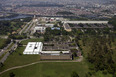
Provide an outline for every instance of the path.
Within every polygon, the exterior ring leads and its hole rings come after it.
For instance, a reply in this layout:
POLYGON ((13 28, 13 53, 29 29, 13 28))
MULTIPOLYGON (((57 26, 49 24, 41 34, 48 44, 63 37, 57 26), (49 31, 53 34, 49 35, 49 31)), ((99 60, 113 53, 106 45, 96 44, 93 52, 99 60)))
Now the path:
POLYGON ((36 64, 41 63, 56 62, 81 62, 83 60, 83 56, 81 56, 78 60, 70 61, 39 61, 28 64, 20 66, 13 67, 5 70, 1 72, 0 71, 0 75, 8 71, 20 68, 22 68, 36 64))

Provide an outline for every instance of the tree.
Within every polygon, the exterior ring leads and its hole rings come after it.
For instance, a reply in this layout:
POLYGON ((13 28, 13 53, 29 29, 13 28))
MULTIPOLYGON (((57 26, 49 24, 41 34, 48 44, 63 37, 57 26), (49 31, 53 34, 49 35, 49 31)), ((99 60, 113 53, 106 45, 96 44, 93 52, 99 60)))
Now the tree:
POLYGON ((73 52, 73 57, 77 57, 77 53, 75 52, 73 52))
POLYGON ((11 77, 15 77, 15 75, 12 71, 9 75, 11 77))
POLYGON ((79 77, 79 76, 76 72, 72 72, 71 77, 79 77))

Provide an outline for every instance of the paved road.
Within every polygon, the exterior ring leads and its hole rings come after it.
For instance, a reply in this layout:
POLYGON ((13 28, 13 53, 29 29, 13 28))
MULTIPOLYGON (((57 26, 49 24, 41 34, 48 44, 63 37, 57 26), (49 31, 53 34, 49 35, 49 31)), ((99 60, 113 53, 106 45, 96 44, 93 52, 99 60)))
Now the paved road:
POLYGON ((53 63, 58 62, 66 62, 64 63, 69 62, 81 62, 83 60, 83 56, 80 56, 80 58, 76 60, 72 61, 39 61, 28 64, 20 66, 13 67, 5 70, 1 72, 0 71, 0 75, 8 71, 20 68, 22 68, 36 64, 41 63, 42 63, 55 62, 53 63))
POLYGON ((24 32, 25 33, 27 33, 31 27, 33 23, 32 20, 31 22, 27 28, 24 32))
MULTIPOLYGON (((1 63, 5 63, 4 62, 10 54, 8 51, 0 61, 1 63)), ((13 51, 12 50, 15 50, 17 47, 17 43, 16 43, 11 47, 11 54, 13 51)))
POLYGON ((19 33, 19 34, 23 34, 22 33, 25 29, 31 22, 31 21, 27 23, 24 27, 19 33))
POLYGON ((1 50, 0 55, 1 57, 9 47, 13 42, 11 42, 11 43, 6 46, 8 47, 3 47, 5 48, 1 50))

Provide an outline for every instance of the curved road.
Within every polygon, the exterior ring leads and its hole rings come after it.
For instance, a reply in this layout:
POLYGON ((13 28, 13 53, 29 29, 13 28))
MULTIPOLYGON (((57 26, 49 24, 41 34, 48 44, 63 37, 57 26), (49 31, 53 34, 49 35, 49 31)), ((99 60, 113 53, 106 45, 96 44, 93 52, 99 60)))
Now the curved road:
POLYGON ((13 67, 5 70, 1 72, 0 71, 0 75, 8 71, 16 69, 25 67, 30 66, 35 64, 42 63, 55 62, 81 62, 83 60, 83 56, 79 56, 81 57, 77 60, 71 61, 39 61, 28 64, 20 66, 13 67))

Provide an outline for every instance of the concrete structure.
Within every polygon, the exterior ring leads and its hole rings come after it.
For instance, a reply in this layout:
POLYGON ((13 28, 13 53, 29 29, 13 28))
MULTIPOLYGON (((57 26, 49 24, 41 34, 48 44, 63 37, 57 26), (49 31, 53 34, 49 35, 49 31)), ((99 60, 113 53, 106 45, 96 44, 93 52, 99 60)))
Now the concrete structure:
POLYGON ((45 24, 45 27, 54 27, 54 24, 45 24))
POLYGON ((34 29, 34 34, 35 32, 40 33, 45 33, 46 29, 46 27, 40 26, 36 26, 34 29))
POLYGON ((50 29, 54 30, 57 29, 55 30, 60 30, 60 27, 53 27, 50 29))
POLYGON ((78 24, 80 23, 85 24, 108 24, 108 21, 62 21, 62 23, 71 23, 75 24, 73 23, 78 24))
POLYGON ((63 26, 65 31, 66 30, 67 32, 71 32, 72 30, 68 23, 64 23, 63 26))
POLYGON ((40 55, 44 54, 51 55, 56 55, 65 54, 69 54, 71 52, 69 51, 42 51, 43 45, 43 43, 41 42, 29 42, 26 47, 23 53, 24 54, 42 54, 40 55))
POLYGON ((64 54, 69 54, 71 52, 69 51, 42 51, 41 54, 45 54, 54 55, 60 55, 61 53, 64 54))
POLYGON ((26 49, 24 50, 23 54, 40 54, 41 52, 43 47, 43 43, 41 42, 29 42, 27 45, 26 49))

